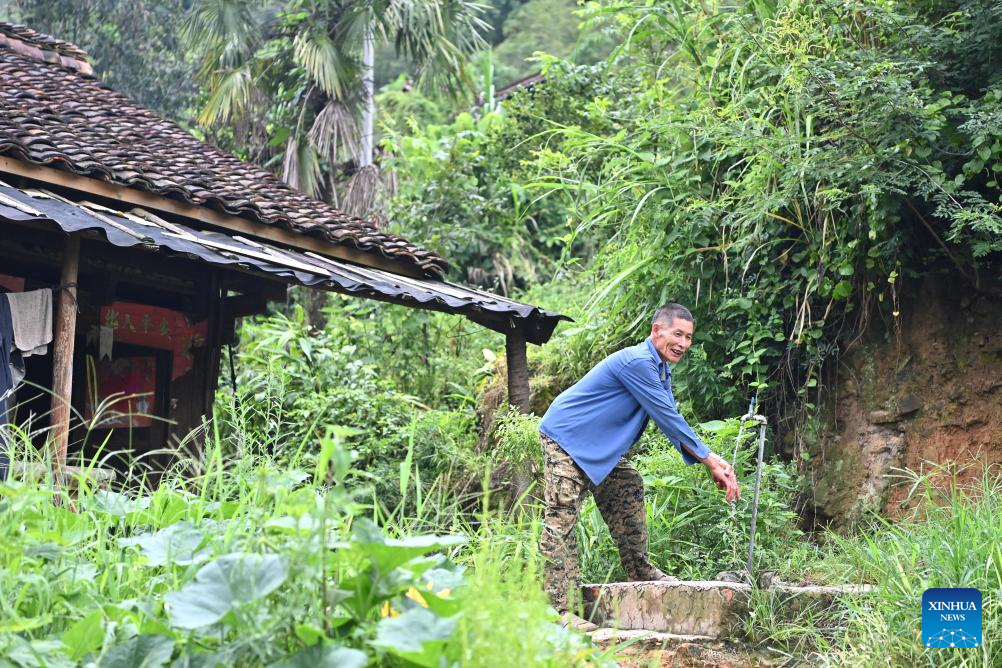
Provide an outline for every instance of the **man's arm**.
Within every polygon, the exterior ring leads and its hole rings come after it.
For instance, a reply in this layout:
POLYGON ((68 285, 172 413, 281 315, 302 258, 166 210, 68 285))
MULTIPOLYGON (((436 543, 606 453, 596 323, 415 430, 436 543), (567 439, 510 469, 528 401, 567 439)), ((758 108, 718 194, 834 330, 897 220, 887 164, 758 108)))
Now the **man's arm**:
POLYGON ((621 378, 626 388, 658 426, 669 440, 678 448, 687 464, 692 464, 698 461, 704 464, 717 487, 726 490, 726 500, 730 502, 740 498, 740 491, 733 471, 727 462, 711 452, 678 412, 668 392, 661 383, 655 367, 645 360, 638 359, 627 363, 623 367, 621 378))

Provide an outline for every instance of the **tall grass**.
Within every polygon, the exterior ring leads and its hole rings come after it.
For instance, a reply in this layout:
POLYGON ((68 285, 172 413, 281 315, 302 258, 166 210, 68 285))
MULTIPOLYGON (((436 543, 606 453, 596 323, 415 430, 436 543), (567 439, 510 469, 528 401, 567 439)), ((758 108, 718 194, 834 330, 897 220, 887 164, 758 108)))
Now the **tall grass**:
POLYGON ((846 665, 949 666, 1002 666, 1002 599, 1002 480, 987 470, 972 483, 962 483, 957 471, 937 466, 933 471, 923 474, 904 472, 921 501, 913 517, 896 525, 880 519, 872 531, 849 537, 833 537, 839 560, 846 564, 846 577, 879 585, 873 598, 852 601, 848 610, 848 628, 841 654, 846 665), (974 587, 983 594, 983 643, 980 648, 963 650, 926 648, 921 635, 922 613, 921 594, 930 587, 974 587))
POLYGON ((902 472, 903 482, 911 487, 916 505, 913 516, 896 523, 880 518, 850 535, 829 534, 811 569, 828 580, 876 585, 873 594, 847 599, 836 609, 808 611, 795 623, 777 621, 779 600, 757 591, 753 606, 756 613, 747 630, 751 641, 781 647, 818 665, 965 667, 1002 665, 1000 593, 1002 589, 1002 481, 988 470, 972 482, 962 483, 957 471, 938 466, 928 473, 902 472), (922 637, 922 593, 929 588, 974 587, 983 593, 983 644, 977 649, 949 649, 927 648, 922 637))
POLYGON ((555 613, 541 586, 541 559, 537 549, 541 526, 539 517, 516 512, 512 515, 495 516, 482 523, 467 551, 456 559, 468 567, 470 589, 451 656, 463 665, 490 668, 500 665, 561 667, 575 664, 583 659, 594 665, 615 665, 612 652, 598 652, 584 637, 554 624, 555 613))

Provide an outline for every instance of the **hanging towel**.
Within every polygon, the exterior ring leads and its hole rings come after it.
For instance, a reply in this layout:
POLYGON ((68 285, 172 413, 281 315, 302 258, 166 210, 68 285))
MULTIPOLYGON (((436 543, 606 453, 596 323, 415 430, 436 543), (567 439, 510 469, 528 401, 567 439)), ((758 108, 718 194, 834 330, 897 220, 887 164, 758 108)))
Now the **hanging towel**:
POLYGON ((13 381, 11 363, 11 352, 14 347, 13 338, 12 313, 8 299, 8 294, 0 295, 0 402, 4 399, 13 386, 13 381))
POLYGON ((10 306, 10 313, 13 325, 14 345, 25 356, 47 353, 48 345, 52 340, 52 289, 43 289, 25 292, 7 294, 10 306))

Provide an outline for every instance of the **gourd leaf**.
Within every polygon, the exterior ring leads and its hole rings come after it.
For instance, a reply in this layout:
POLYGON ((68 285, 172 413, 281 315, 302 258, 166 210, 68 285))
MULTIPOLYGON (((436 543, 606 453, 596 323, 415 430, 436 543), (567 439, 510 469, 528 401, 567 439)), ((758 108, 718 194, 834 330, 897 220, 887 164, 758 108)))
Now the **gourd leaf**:
POLYGON ((268 668, 362 668, 368 664, 369 659, 365 652, 355 649, 333 645, 324 645, 318 644, 307 648, 276 663, 271 664, 268 668))
POLYGON ((376 637, 372 645, 413 663, 430 668, 439 665, 443 646, 453 633, 456 623, 453 618, 443 618, 424 608, 413 608, 396 617, 385 618, 378 624, 376 637))
POLYGON ((154 533, 145 533, 135 537, 119 539, 119 544, 123 546, 138 546, 146 559, 145 566, 160 566, 170 563, 181 565, 187 565, 201 561, 210 556, 210 549, 198 549, 206 538, 191 522, 182 521, 154 533))
POLYGON ((202 567, 196 575, 194 580, 186 585, 178 592, 169 593, 165 597, 172 625, 180 628, 191 629, 203 627, 218 622, 234 607, 252 602, 268 595, 280 586, 287 577, 287 568, 284 560, 276 555, 233 553, 218 558, 202 567))
POLYGON ((354 521, 352 546, 367 556, 381 573, 386 573, 419 556, 445 548, 461 544, 466 541, 465 537, 457 535, 427 535, 407 537, 402 539, 387 539, 377 526, 369 520, 362 518, 354 521))
POLYGON ((104 638, 103 627, 104 615, 102 610, 96 610, 91 613, 71 626, 62 636, 63 642, 67 648, 67 652, 73 661, 79 661, 87 655, 101 648, 104 638))
POLYGON ((154 635, 140 635, 135 636, 124 643, 110 649, 98 662, 98 668, 161 668, 170 660, 174 647, 174 641, 166 636, 154 635))

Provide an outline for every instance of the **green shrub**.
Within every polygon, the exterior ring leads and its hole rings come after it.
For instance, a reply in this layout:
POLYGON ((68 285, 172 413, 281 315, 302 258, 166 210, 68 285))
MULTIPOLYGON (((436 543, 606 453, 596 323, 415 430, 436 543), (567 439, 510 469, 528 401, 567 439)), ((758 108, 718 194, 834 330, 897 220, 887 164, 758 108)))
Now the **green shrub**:
MULTIPOLYGON (((138 497, 94 489, 83 481, 76 498, 15 478, 0 486, 0 576, 5 584, 0 590, 0 667, 33 668, 93 665, 128 668, 135 666, 189 666, 410 665, 435 667, 456 659, 463 665, 495 665, 502 643, 525 666, 577 666, 597 662, 600 655, 582 638, 557 627, 536 579, 531 550, 528 561, 498 560, 504 553, 484 531, 475 548, 466 548, 467 537, 455 531, 415 534, 399 523, 381 529, 364 517, 363 490, 351 485, 352 454, 343 442, 343 430, 330 430, 323 436, 311 471, 276 465, 273 460, 252 454, 226 459, 220 439, 211 435, 195 478, 167 476, 155 493, 138 497)), ((259 449, 244 439, 249 454, 259 449)))
POLYGON ((538 519, 497 516, 485 520, 471 540, 470 549, 455 558, 469 567, 468 581, 469 591, 466 595, 457 633, 449 649, 449 656, 463 666, 491 668, 498 665, 554 667, 590 665, 599 666, 615 666, 615 662, 597 650, 581 636, 555 625, 556 614, 541 586, 540 559, 537 548, 540 526, 538 519))
MULTIPOLYGON (((313 466, 324 434, 333 424, 346 429, 357 459, 354 474, 374 489, 373 498, 384 514, 396 511, 407 495, 400 485, 400 464, 406 460, 419 474, 410 478, 426 488, 449 481, 461 486, 471 479, 480 480, 482 466, 473 452, 475 441, 475 414, 468 401, 453 409, 430 409, 415 397, 399 392, 375 362, 360 355, 356 346, 346 344, 347 330, 330 328, 312 332, 304 321, 302 309, 295 308, 292 317, 277 314, 245 324, 236 358, 236 393, 227 390, 225 381, 217 397, 216 415, 231 455, 267 455, 277 462, 313 466)), ((409 502, 413 504, 418 496, 411 494, 409 502)))

